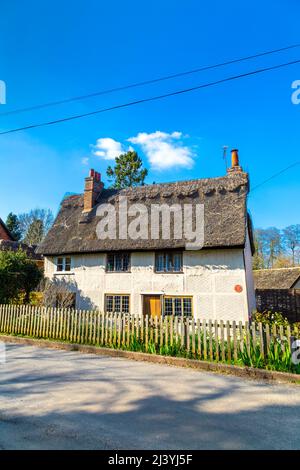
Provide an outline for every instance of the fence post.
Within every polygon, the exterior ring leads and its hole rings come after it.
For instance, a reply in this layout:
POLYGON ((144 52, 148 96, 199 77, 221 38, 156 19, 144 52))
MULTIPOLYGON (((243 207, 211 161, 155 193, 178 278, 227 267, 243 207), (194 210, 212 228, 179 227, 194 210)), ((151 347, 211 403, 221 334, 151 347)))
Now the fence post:
POLYGON ((270 328, 269 324, 267 324, 265 325, 266 341, 266 356, 268 356, 270 348, 270 328))
POLYGON ((158 345, 158 318, 156 314, 155 316, 155 342, 154 340, 155 344, 155 349, 158 345))
POLYGON ((265 356, 264 344, 263 331, 263 326, 261 322, 260 322, 258 326, 259 330, 260 346, 260 352, 263 359, 265 356))
POLYGON ((199 358, 200 360, 201 358, 202 353, 201 342, 202 338, 201 337, 201 325, 199 317, 197 320, 197 336, 198 342, 197 347, 197 351, 199 358))
POLYGON ((146 352, 148 352, 148 315, 146 315, 145 319, 146 323, 145 328, 145 344, 146 352))
POLYGON ((242 321, 239 321, 239 351, 242 352, 244 348, 244 337, 243 326, 242 321))
POLYGON ((250 356, 250 336, 249 323, 247 320, 245 323, 245 331, 246 341, 246 345, 248 356, 250 356))
POLYGON ((206 319, 204 319, 203 322, 203 346, 204 360, 207 360, 207 331, 206 327, 207 327, 206 319))
POLYGON ((209 352, 210 360, 214 361, 213 360, 214 358, 213 353, 213 349, 212 332, 212 322, 213 321, 209 320, 209 325, 208 323, 209 331, 209 352))
POLYGON ((218 363, 219 360, 219 343, 218 326, 218 322, 219 321, 215 320, 214 325, 214 336, 216 349, 215 354, 215 358, 218 363))
MULTIPOLYGON (((164 323, 165 339, 165 344, 166 348, 168 347, 169 341, 169 330, 168 332, 169 324, 169 319, 167 315, 165 315, 164 319, 164 323)), ((165 350, 167 351, 167 349, 165 350)))
POLYGON ((227 343, 227 358, 230 363, 231 361, 231 341, 230 328, 230 324, 228 320, 226 322, 227 343))
POLYGON ((122 316, 122 346, 125 346, 126 342, 126 329, 125 331, 126 325, 126 314, 122 316))
POLYGON ((160 320, 160 348, 162 348, 163 344, 163 320, 161 315, 160 320))
POLYGON ((233 336, 234 352, 234 362, 237 362, 238 357, 237 352, 237 338, 236 323, 234 320, 232 324, 233 332, 233 336))
POLYGON ((117 341, 118 347, 119 349, 121 345, 121 333, 122 329, 121 331, 122 323, 122 315, 120 312, 118 315, 118 337, 117 341))

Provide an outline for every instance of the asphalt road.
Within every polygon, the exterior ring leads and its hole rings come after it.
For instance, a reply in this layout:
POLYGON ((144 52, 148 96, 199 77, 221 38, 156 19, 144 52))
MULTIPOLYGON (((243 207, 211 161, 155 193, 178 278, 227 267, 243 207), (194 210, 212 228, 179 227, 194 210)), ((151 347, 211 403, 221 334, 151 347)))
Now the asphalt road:
POLYGON ((226 376, 160 365, 136 362, 125 359, 96 356, 85 354, 11 344, 7 346, 7 359, 5 364, 0 364, 0 449, 229 449, 300 449, 300 387, 289 385, 273 385, 226 376))

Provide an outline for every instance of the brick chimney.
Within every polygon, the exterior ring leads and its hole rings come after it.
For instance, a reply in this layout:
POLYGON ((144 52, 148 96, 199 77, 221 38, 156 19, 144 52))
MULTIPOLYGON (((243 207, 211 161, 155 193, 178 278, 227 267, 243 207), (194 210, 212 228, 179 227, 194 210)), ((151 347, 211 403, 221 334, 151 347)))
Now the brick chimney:
POLYGON ((227 170, 228 175, 233 174, 239 172, 239 173, 243 172, 243 170, 239 163, 239 160, 238 149, 235 149, 231 150, 231 168, 230 166, 227 170))
POLYGON ((95 205, 98 196, 101 192, 104 185, 101 181, 101 174, 97 172, 96 173, 94 169, 90 169, 89 176, 85 178, 84 201, 84 206, 83 213, 87 213, 91 211, 95 205))

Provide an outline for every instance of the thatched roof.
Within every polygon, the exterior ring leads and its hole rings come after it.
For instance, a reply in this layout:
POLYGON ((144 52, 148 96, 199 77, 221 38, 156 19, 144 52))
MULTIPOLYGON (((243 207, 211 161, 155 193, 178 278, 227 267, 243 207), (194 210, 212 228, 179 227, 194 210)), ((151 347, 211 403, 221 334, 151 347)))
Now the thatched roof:
POLYGON ((26 252, 27 256, 32 259, 35 260, 41 260, 42 258, 41 254, 37 254, 36 251, 36 246, 31 246, 21 242, 8 240, 0 240, 0 251, 7 251, 9 250, 13 251, 17 251, 20 249, 26 252))
POLYGON ((148 185, 120 190, 104 189, 99 196, 95 208, 87 215, 82 213, 83 207, 83 195, 71 196, 63 201, 58 215, 53 226, 43 242, 38 248, 38 252, 47 255, 65 254, 119 250, 146 250, 176 248, 185 248, 186 239, 163 240, 160 236, 157 240, 143 240, 122 239, 110 240, 99 240, 96 234, 96 227, 100 219, 95 215, 98 204, 110 203, 116 206, 120 196, 127 196, 128 205, 139 203, 146 205, 149 213, 151 204, 204 204, 205 211, 204 222, 204 232, 205 236, 204 247, 208 248, 217 247, 243 247, 245 242, 247 219, 247 211, 246 204, 248 189, 248 177, 246 173, 239 172, 225 177, 194 180, 171 183, 148 185))
POLYGON ((254 277, 255 289, 261 290, 278 289, 291 289, 296 283, 300 277, 300 268, 295 267, 293 268, 267 269, 253 271, 254 277))

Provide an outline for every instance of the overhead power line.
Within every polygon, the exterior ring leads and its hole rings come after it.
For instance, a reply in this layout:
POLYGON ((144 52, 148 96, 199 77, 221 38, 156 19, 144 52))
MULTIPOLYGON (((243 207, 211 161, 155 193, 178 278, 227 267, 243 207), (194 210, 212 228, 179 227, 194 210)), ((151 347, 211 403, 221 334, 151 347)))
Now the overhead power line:
POLYGON ((295 162, 294 163, 289 165, 281 170, 275 173, 260 183, 255 186, 251 189, 250 190, 250 194, 255 190, 259 188, 270 181, 296 166, 300 165, 300 160, 295 162))
POLYGON ((0 135, 8 134, 40 127, 48 126, 86 117, 110 111, 124 108, 162 99, 169 97, 187 93, 212 86, 250 76, 281 68, 300 63, 300 59, 293 61, 259 69, 245 73, 229 77, 215 81, 184 89, 155 96, 137 100, 108 107, 85 113, 70 116, 54 120, 41 123, 28 125, 23 127, 11 129, 0 132, 0 135))
POLYGON ((177 73, 156 78, 113 88, 78 96, 27 107, 1 113, 0 116, 5 116, 17 114, 25 112, 37 110, 68 103, 87 99, 99 96, 142 86, 153 84, 159 82, 186 76, 204 71, 213 69, 249 60, 256 58, 281 52, 300 47, 300 44, 295 44, 289 46, 259 53, 211 65, 199 67, 191 70, 177 73))

